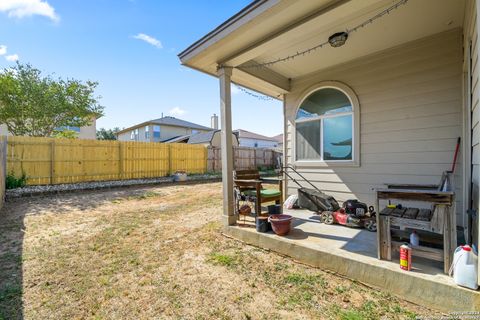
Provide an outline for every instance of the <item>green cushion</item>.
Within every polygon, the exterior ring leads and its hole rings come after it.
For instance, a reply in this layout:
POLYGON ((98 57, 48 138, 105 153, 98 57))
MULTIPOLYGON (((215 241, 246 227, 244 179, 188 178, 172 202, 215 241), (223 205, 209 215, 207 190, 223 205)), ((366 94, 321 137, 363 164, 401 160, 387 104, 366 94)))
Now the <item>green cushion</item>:
MULTIPOLYGON (((261 197, 265 198, 272 197, 280 196, 281 194, 282 193, 278 190, 272 189, 263 189, 259 192, 261 193, 261 197)), ((256 196, 256 190, 245 190, 243 193, 248 196, 256 196)))

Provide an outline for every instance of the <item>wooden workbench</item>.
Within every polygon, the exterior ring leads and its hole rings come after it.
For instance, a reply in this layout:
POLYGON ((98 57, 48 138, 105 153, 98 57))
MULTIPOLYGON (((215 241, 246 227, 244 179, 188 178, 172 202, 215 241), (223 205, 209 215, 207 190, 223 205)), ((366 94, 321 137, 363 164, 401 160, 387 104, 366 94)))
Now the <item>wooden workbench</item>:
POLYGON ((455 193, 451 191, 440 191, 429 188, 418 188, 414 189, 404 188, 396 188, 392 186, 394 188, 376 189, 376 207, 379 213, 377 216, 377 236, 378 258, 384 260, 391 260, 392 248, 397 249, 403 243, 392 241, 391 234, 391 227, 396 227, 402 230, 406 229, 427 231, 443 235, 443 250, 424 246, 416 246, 412 247, 412 255, 444 262, 444 272, 448 273, 456 245, 455 193), (394 200, 424 202, 432 204, 434 209, 430 221, 425 221, 380 214, 381 210, 380 203, 383 200, 394 200))

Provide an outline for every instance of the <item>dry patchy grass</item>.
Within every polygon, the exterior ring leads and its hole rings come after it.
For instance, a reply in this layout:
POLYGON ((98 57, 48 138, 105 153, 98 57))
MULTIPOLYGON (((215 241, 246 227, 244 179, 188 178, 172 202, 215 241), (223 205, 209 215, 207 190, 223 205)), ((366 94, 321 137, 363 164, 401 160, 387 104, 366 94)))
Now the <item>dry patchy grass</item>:
POLYGON ((72 194, 16 200, 7 204, 0 217, 0 319, 161 319, 376 319, 380 318, 395 319, 411 318, 417 314, 433 314, 429 310, 414 306, 382 292, 320 270, 296 263, 277 254, 246 245, 221 235, 221 187, 219 183, 209 184, 142 188, 72 194))

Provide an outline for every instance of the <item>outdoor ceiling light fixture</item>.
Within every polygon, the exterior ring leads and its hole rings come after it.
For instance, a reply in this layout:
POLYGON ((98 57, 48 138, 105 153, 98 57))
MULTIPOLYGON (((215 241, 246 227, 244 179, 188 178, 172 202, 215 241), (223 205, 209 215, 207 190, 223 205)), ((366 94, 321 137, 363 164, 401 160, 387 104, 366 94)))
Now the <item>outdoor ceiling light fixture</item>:
POLYGON ((346 32, 339 32, 330 36, 328 39, 329 44, 333 47, 340 47, 344 45, 348 37, 348 33, 346 32))

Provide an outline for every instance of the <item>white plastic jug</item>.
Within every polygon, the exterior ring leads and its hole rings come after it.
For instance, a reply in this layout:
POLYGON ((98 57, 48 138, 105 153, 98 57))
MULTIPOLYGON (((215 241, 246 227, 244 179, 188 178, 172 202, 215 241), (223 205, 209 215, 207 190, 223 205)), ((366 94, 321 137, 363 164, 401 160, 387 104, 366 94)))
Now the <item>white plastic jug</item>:
POLYGON ((450 269, 450 276, 453 270, 453 275, 454 281, 457 285, 469 288, 476 290, 478 289, 477 277, 478 271, 477 255, 473 252, 471 247, 467 245, 458 247, 455 251, 452 265, 450 269))

